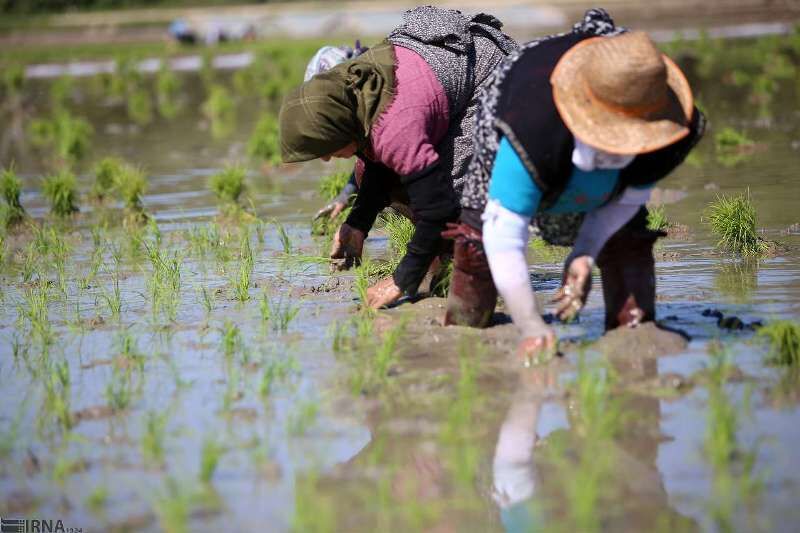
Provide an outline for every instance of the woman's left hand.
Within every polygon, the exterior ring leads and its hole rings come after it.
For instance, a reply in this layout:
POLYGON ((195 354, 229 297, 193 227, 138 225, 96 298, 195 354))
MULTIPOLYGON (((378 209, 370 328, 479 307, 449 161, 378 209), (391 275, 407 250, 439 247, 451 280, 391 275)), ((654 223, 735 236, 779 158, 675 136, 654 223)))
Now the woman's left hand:
POLYGON ((556 314, 561 321, 568 321, 574 319, 584 306, 588 297, 591 287, 591 273, 594 259, 587 255, 567 258, 565 269, 562 279, 562 286, 551 301, 558 304, 556 314))
POLYGON ((394 282, 393 277, 388 277, 378 282, 367 290, 367 305, 373 309, 377 309, 383 306, 396 302, 402 295, 402 291, 394 282))

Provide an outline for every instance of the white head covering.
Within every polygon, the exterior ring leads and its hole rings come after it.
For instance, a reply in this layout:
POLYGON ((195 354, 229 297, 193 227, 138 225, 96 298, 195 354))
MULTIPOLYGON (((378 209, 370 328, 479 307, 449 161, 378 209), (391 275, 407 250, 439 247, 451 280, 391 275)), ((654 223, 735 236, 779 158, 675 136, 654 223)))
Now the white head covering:
POLYGON ((308 81, 315 75, 326 71, 343 62, 358 56, 368 49, 361 46, 360 41, 356 41, 354 49, 348 46, 324 46, 318 50, 309 62, 306 68, 304 78, 304 82, 308 81))
POLYGON ((636 155, 620 155, 607 153, 596 149, 584 143, 575 136, 575 147, 572 154, 572 163, 579 169, 587 172, 597 169, 622 169, 632 162, 636 155))

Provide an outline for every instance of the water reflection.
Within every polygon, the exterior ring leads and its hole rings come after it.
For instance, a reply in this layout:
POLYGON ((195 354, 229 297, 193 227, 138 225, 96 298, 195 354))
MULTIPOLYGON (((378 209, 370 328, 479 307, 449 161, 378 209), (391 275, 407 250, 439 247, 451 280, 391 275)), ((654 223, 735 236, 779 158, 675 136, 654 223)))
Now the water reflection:
POLYGON ((556 384, 556 372, 553 364, 527 369, 520 374, 518 386, 505 419, 500 429, 493 460, 493 498, 500 510, 500 518, 506 532, 519 532, 535 530, 541 524, 537 513, 532 504, 536 486, 536 480, 534 458, 534 448, 538 439, 537 433, 542 405, 553 391, 556 384))
POLYGON ((753 293, 758 287, 758 273, 759 263, 756 259, 743 260, 723 262, 720 267, 716 272, 714 278, 714 285, 715 289, 733 303, 747 303, 751 298, 753 293))

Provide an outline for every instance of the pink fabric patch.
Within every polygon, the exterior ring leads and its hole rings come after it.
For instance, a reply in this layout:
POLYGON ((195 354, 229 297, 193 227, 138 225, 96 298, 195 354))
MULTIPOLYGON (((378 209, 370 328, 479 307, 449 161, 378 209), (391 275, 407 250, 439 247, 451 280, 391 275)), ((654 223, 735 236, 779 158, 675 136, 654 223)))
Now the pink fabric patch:
POLYGON ((370 139, 374 160, 383 164, 401 176, 409 175, 424 169, 438 161, 439 156, 435 148, 447 132, 449 125, 449 113, 448 100, 443 87, 426 61, 414 51, 395 45, 396 61, 396 93, 394 99, 374 124, 370 133, 370 139))

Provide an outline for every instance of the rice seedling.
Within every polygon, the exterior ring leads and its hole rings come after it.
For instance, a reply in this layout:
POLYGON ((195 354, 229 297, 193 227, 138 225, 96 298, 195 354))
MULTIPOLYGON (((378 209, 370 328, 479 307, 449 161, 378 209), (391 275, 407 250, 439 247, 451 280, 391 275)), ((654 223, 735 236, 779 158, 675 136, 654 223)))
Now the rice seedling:
POLYGON ((654 231, 666 231, 670 225, 666 215, 665 209, 663 205, 656 206, 648 206, 647 221, 647 228, 654 231))
POLYGON ((290 238, 284 226, 277 220, 273 220, 273 223, 277 229, 279 240, 281 244, 282 248, 284 254, 290 255, 292 251, 292 243, 290 238))
POLYGON ((201 297, 201 301, 207 317, 211 314, 216 304, 216 298, 215 294, 213 290, 210 290, 204 286, 198 291, 201 297))
POLYGON ((337 509, 336 504, 331 495, 318 486, 318 475, 315 471, 295 478, 294 495, 295 508, 291 524, 292 531, 297 532, 331 533, 337 530, 337 509))
POLYGON ((355 274, 354 287, 360 302, 360 309, 362 314, 370 315, 374 315, 375 311, 368 306, 367 291, 371 282, 371 276, 374 269, 371 261, 367 258, 363 258, 360 265, 355 270, 355 274))
POLYGON ((203 114, 209 119, 211 126, 212 138, 219 139, 226 137, 232 132, 235 118, 235 105, 228 89, 221 85, 216 84, 211 86, 208 97, 201 107, 203 114))
POLYGON ((23 402, 20 406, 15 417, 10 423, 7 429, 0 429, 0 459, 7 460, 12 454, 16 446, 19 436, 19 431, 22 418, 25 412, 25 403, 23 402))
POLYGON ((250 299, 249 291, 250 285, 250 281, 254 267, 254 259, 250 243, 250 236, 248 231, 245 231, 243 235, 240 250, 240 257, 239 268, 236 276, 233 281, 235 297, 239 302, 244 302, 250 299))
POLYGON ((144 431, 141 442, 141 447, 142 453, 145 463, 151 466, 159 468, 163 465, 165 454, 165 445, 166 427, 168 420, 168 413, 166 412, 160 414, 151 411, 146 414, 144 431))
MULTIPOLYGON (((268 307, 267 320, 271 321, 273 331, 286 332, 290 324, 300 311, 300 307, 292 304, 290 300, 286 299, 282 296, 276 300, 269 300, 265 292, 262 297, 262 301, 268 307)), ((263 320, 265 314, 264 309, 261 312, 263 320)))
POLYGON ((103 287, 101 295, 107 306, 111 317, 114 321, 119 321, 121 317, 122 300, 119 282, 119 275, 115 272, 112 278, 112 290, 110 291, 103 287))
POLYGON ((209 187, 215 195, 217 199, 226 209, 231 210, 240 209, 239 202, 241 195, 246 190, 246 181, 247 170, 245 166, 237 164, 227 166, 221 171, 212 175, 209 179, 209 187))
POLYGON ((31 288, 26 288, 24 295, 24 305, 20 306, 18 310, 18 316, 22 319, 27 319, 34 338, 39 340, 42 346, 48 346, 54 341, 54 337, 48 311, 49 299, 48 288, 47 284, 41 283, 31 288))
POLYGON ((14 65, 5 66, 2 77, 2 83, 3 95, 7 98, 20 94, 25 84, 25 72, 23 66, 18 64, 12 64, 14 65))
POLYGON ((43 194, 47 198, 51 208, 51 212, 60 217, 65 217, 79 211, 77 204, 77 185, 74 174, 66 170, 63 170, 44 179, 43 188, 43 194))
POLYGON ((570 253, 570 247, 552 245, 548 243, 541 237, 535 237, 529 241, 528 248, 537 262, 550 264, 553 263, 562 263, 570 253))
POLYGON ((725 127, 715 134, 715 143, 716 149, 721 151, 728 150, 738 149, 745 146, 750 146, 754 144, 753 141, 742 132, 736 130, 730 127, 725 127))
POLYGON ((295 404, 295 408, 290 414, 287 420, 287 429, 290 436, 303 436, 317 420, 319 413, 319 400, 311 400, 303 399, 295 404))
POLYGON ((730 357, 724 347, 712 343, 711 350, 712 362, 708 372, 708 419, 703 449, 712 471, 712 489, 711 514, 718 528, 723 531, 732 531, 738 509, 744 505, 751 506, 755 503, 762 489, 763 483, 760 477, 754 474, 754 468, 757 455, 757 449, 747 450, 742 448, 738 439, 740 416, 749 412, 749 391, 745 396, 743 405, 735 406, 724 387, 731 370, 730 357))
POLYGON ((220 347, 227 360, 231 360, 235 355, 243 350, 243 340, 240 329, 230 320, 226 320, 221 331, 221 336, 220 347))
POLYGON ((169 67, 165 58, 155 80, 157 106, 159 114, 166 119, 173 119, 177 114, 179 107, 176 101, 181 89, 181 84, 179 79, 172 71, 169 67))
POLYGON ((131 86, 126 97, 126 109, 129 118, 139 126, 144 126, 153 121, 153 107, 150 95, 148 91, 141 87, 131 86))
POLYGON ((126 370, 121 370, 115 367, 112 373, 111 378, 106 385, 104 393, 108 406, 116 413, 123 411, 129 406, 132 400, 132 385, 130 372, 126 370))
POLYGON ((5 210, 3 214, 3 227, 9 228, 21 223, 26 217, 26 212, 20 201, 22 184, 12 165, 11 167, 3 169, 0 173, 0 192, 5 202, 5 210))
POLYGON ((225 451, 223 446, 214 436, 208 436, 205 440, 202 447, 199 474, 199 478, 200 482, 206 484, 210 483, 217 468, 220 460, 225 451))
POLYGON ((78 161, 84 157, 90 148, 90 139, 94 129, 86 120, 72 116, 69 112, 63 110, 57 112, 52 119, 36 119, 31 121, 28 128, 28 135, 31 142, 34 146, 44 149, 51 149, 61 162, 72 163, 78 161))
POLYGON ((730 127, 726 127, 719 131, 715 136, 716 157, 718 162, 725 167, 732 167, 744 161, 750 157, 755 147, 755 143, 742 132, 740 132, 730 127))
POLYGON ((330 201, 340 194, 340 193, 349 180, 351 173, 348 171, 342 171, 329 174, 320 179, 318 190, 323 200, 330 201))
POLYGON ((262 373, 261 380, 259 386, 259 393, 262 399, 266 399, 269 395, 275 382, 285 380, 293 373, 298 371, 298 366, 297 361, 293 356, 283 360, 272 360, 265 364, 262 373))
POLYGON ((102 485, 98 485, 86 498, 86 505, 93 513, 101 513, 108 501, 109 497, 109 493, 108 488, 102 485))
POLYGON ((165 489, 161 491, 153 500, 153 504, 156 516, 158 517, 159 525, 166 533, 187 533, 189 530, 188 524, 190 514, 195 498, 194 494, 185 487, 180 485, 173 477, 167 477, 165 484, 165 489))
POLYGON ((281 162, 278 124, 276 118, 271 113, 265 113, 259 120, 248 142, 247 150, 250 157, 260 160, 270 165, 277 165, 281 162))
POLYGON ((118 365, 126 369, 133 368, 137 369, 141 374, 144 370, 145 357, 138 349, 136 338, 129 330, 126 330, 119 334, 115 340, 116 348, 120 362, 118 365))
POLYGON ((113 157, 106 157, 94 166, 94 173, 95 179, 90 192, 90 196, 94 199, 101 201, 112 194, 115 184, 118 180, 118 175, 124 171, 125 162, 120 159, 113 157))
POLYGON ((47 412, 52 414, 55 419, 66 432, 73 427, 73 421, 71 407, 71 382, 69 366, 65 360, 56 363, 50 364, 46 374, 44 382, 45 388, 45 407, 47 412))
POLYGON ((758 330, 757 335, 760 338, 766 339, 769 344, 769 352, 766 360, 771 364, 796 368, 800 365, 800 325, 796 322, 788 320, 780 320, 767 324, 758 330))
POLYGON ((711 203, 705 211, 705 220, 709 225, 713 234, 719 238, 717 246, 733 253, 746 257, 757 257, 765 252, 767 245, 757 232, 757 215, 748 190, 747 194, 739 194, 733 197, 719 196, 716 201, 711 203))
POLYGON ((240 389, 240 372, 238 366, 229 362, 228 360, 227 369, 227 375, 226 386, 223 395, 222 408, 224 412, 230 412, 235 402, 239 400, 243 395, 240 389))
POLYGON ((117 173, 114 185, 115 190, 119 195, 124 205, 127 212, 127 219, 139 223, 147 221, 149 217, 145 213, 142 199, 148 187, 148 182, 145 174, 142 170, 126 164, 122 166, 121 171, 117 173))

